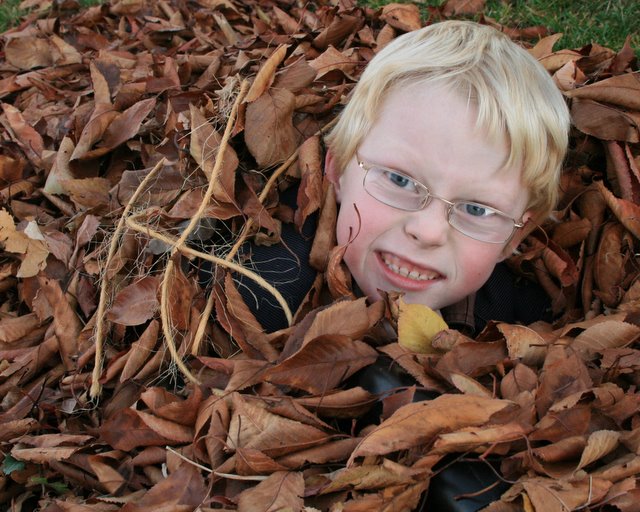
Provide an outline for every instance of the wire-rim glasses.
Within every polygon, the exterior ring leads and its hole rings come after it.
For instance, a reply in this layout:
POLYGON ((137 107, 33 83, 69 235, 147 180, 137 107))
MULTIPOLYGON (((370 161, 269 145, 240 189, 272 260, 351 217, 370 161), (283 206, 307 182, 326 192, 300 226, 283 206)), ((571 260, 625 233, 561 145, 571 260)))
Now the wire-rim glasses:
POLYGON ((504 212, 483 204, 467 201, 450 201, 431 193, 426 186, 410 177, 396 170, 364 162, 356 152, 356 157, 359 167, 365 171, 363 182, 364 189, 371 196, 385 205, 407 211, 418 211, 424 209, 435 198, 447 204, 447 221, 455 229, 465 235, 476 240, 489 243, 504 243, 508 241, 516 230, 524 225, 504 212))

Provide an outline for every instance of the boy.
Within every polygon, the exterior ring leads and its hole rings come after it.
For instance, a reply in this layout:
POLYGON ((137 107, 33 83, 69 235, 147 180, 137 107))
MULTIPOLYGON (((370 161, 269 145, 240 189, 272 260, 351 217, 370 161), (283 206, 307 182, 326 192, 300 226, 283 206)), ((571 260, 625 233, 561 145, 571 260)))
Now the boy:
MULTIPOLYGON (((327 136, 326 175, 334 185, 340 208, 336 227, 338 243, 347 245, 344 260, 352 275, 355 289, 374 300, 379 298, 378 290, 403 292, 405 301, 425 304, 441 312, 449 325, 473 335, 489 320, 530 323, 543 317, 548 301, 540 288, 518 280, 500 262, 511 254, 521 239, 523 225, 530 219, 541 219, 548 215, 557 200, 560 170, 568 142, 569 114, 563 97, 544 68, 527 52, 495 29, 463 20, 438 23, 396 38, 369 63, 333 130, 327 136)), ((313 227, 307 226, 302 238, 289 226, 283 225, 284 244, 296 257, 279 247, 251 246, 252 269, 277 286, 295 312, 310 287, 316 274, 307 264, 313 227)), ((284 316, 270 296, 250 281, 241 279, 241 291, 263 326, 270 331, 286 326, 284 316)))
POLYGON ((451 21, 436 24, 397 38, 381 51, 365 70, 337 124, 327 138, 328 148, 325 172, 334 184, 341 207, 337 225, 338 244, 349 244, 344 259, 356 283, 365 295, 377 299, 379 290, 404 292, 405 301, 425 304, 436 310, 455 304, 477 291, 489 278, 496 264, 510 254, 519 240, 518 234, 528 219, 546 216, 556 203, 560 169, 567 146, 569 114, 561 94, 546 71, 529 54, 496 30, 469 22, 451 21))
MULTIPOLYGON (((528 53, 493 28, 468 22, 450 20, 399 37, 382 50, 366 68, 335 128, 327 137, 326 175, 333 184, 340 207, 336 230, 338 244, 347 245, 344 260, 354 279, 354 288, 373 300, 380 298, 379 290, 403 292, 406 302, 422 303, 442 312, 449 325, 475 332, 489 319, 529 323, 542 317, 547 300, 534 285, 520 285, 504 266, 495 267, 516 248, 527 220, 545 218, 556 203, 561 166, 568 142, 569 114, 562 96, 545 70, 528 53)), ((281 247, 251 247, 254 270, 276 285, 295 311, 309 289, 315 274, 307 264, 309 246, 305 234, 301 238, 289 227, 283 226, 284 245, 297 255, 300 266, 284 255, 281 247)), ((497 488, 474 499, 454 500, 452 496, 479 491, 496 483, 496 475, 483 463, 452 466, 431 481, 427 507, 432 510, 471 511, 500 496, 497 488)), ((242 294, 264 327, 271 331, 285 326, 283 318, 264 291, 240 278, 242 294)), ((407 383, 384 363, 366 367, 358 377, 358 384, 378 393, 407 383)))

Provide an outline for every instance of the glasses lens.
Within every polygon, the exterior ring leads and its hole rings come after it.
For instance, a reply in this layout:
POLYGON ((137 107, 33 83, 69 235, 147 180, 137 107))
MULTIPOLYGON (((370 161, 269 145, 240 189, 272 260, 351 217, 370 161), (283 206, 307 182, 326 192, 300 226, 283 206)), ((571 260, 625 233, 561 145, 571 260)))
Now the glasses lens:
POLYGON ((378 167, 370 167, 365 175, 364 182, 365 189, 371 196, 387 205, 400 209, 407 210, 419 210, 424 206, 425 200, 428 194, 424 186, 405 175, 389 169, 378 167))
POLYGON ((513 220, 506 216, 487 206, 475 203, 461 202, 454 205, 450 212, 449 223, 456 229, 468 236, 477 240, 492 243, 503 243, 510 237, 514 229, 514 224, 513 220))

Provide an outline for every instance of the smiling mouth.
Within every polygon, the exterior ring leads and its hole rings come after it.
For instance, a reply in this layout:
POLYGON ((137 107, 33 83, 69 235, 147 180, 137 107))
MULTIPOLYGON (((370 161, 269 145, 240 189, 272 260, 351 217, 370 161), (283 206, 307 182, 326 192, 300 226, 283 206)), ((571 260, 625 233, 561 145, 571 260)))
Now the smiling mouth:
POLYGON ((406 263, 401 262, 399 258, 385 253, 381 253, 382 262, 393 272, 403 277, 417 281, 430 281, 443 277, 438 272, 425 269, 419 269, 414 266, 406 266, 406 263))

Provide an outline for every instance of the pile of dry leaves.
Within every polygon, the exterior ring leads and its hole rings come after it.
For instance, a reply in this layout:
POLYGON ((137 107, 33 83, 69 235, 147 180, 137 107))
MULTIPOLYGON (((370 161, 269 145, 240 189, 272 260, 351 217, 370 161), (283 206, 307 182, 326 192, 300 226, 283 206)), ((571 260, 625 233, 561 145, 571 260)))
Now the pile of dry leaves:
MULTIPOLYGON (((363 299, 342 299, 318 309, 324 286, 336 299, 350 292, 332 236, 335 206, 321 172, 321 137, 371 57, 397 34, 422 26, 417 6, 393 4, 374 12, 349 0, 298 2, 294 0, 120 0, 79 12, 75 2, 28 2, 36 10, 22 26, 2 34, 0 69, 0 437, 1 448, 0 503, 4 510, 82 511, 303 510, 411 510, 428 487, 433 466, 447 454, 500 455, 503 476, 512 486, 489 511, 637 510, 640 499, 640 286, 637 254, 640 231, 640 84, 631 47, 615 52, 594 44, 577 50, 552 51, 557 36, 543 38, 530 50, 552 74, 571 104, 574 127, 557 222, 531 231, 512 267, 539 280, 552 296, 559 322, 528 327, 491 323, 475 341, 451 330, 440 333, 431 355, 409 353, 382 324, 395 325, 399 313, 393 300, 368 305, 363 299), (322 274, 288 330, 265 335, 241 299, 230 273, 243 271, 236 248, 249 237, 259 243, 276 242, 283 222, 301 223, 317 211, 321 220, 311 259, 322 274), (379 353, 387 353, 424 387, 445 392, 436 400, 412 403, 413 387, 380 397, 343 383, 357 370, 371 364, 379 353), (222 219, 235 232, 235 242, 203 253, 200 243, 222 219), (380 400, 384 405, 382 422, 361 429, 355 420, 380 400), (214 284, 202 287, 195 269, 207 259, 219 268, 214 284), (278 193, 299 182, 297 212, 279 203, 278 193)), ((430 22, 460 14, 473 3, 451 1, 430 10, 430 22)), ((543 29, 509 30, 514 38, 543 36, 543 29)))

